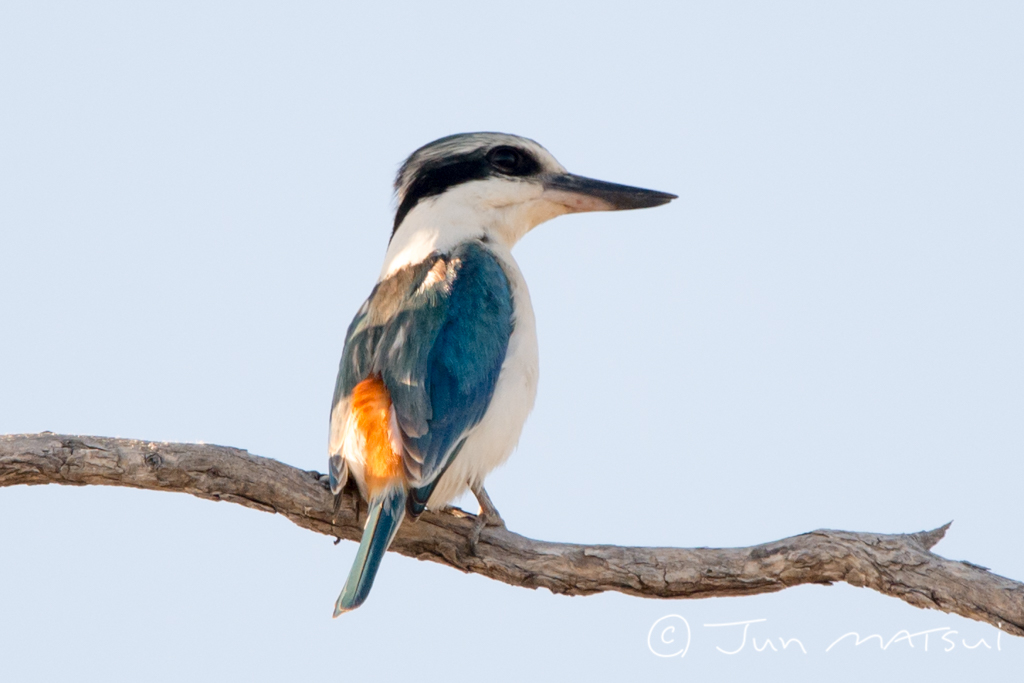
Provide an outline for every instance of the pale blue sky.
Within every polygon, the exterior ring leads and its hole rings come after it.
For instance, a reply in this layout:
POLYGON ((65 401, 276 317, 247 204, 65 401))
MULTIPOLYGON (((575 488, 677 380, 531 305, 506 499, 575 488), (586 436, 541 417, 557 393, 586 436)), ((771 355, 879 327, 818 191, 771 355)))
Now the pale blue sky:
MULTIPOLYGON (((885 532, 916 531, 956 521, 936 552, 1024 580, 1020 488, 1024 472, 1024 203, 1024 11, 1018 3, 443 3, 19 3, 7 2, 0 15, 0 433, 52 431, 233 445, 307 469, 325 470, 327 415, 345 328, 376 278, 389 233, 392 173, 411 150, 444 134, 495 129, 534 137, 575 173, 677 193, 681 199, 657 210, 563 218, 542 226, 516 249, 537 310, 541 359, 540 396, 517 453, 487 483, 511 529, 544 540, 682 546, 744 546, 822 527, 885 532)), ((9 681, 261 680, 408 677, 423 681, 639 677, 667 681, 758 676, 760 680, 1006 677, 1024 667, 1024 642, 989 627, 843 585, 729 600, 659 602, 618 595, 569 598, 521 589, 389 553, 366 606, 333 622, 330 613, 355 550, 263 513, 183 496, 107 488, 0 488, 0 662, 9 681), (958 631, 952 653, 938 646, 824 649, 846 631, 891 635, 945 627, 958 631), (722 653, 739 642, 702 625, 764 618, 751 635, 799 638, 808 651, 722 653), (657 659, 645 642, 654 620, 671 613, 686 616, 694 635, 686 658, 657 659)))

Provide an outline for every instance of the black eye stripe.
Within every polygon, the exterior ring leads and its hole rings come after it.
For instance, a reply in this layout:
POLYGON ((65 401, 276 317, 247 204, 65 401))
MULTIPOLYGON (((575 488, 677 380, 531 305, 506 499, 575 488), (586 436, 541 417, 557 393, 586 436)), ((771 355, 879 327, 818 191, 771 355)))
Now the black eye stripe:
POLYGON ((402 199, 395 216, 392 237, 406 216, 421 200, 441 194, 450 188, 463 183, 493 176, 508 176, 521 177, 540 172, 540 164, 531 154, 519 148, 510 146, 499 146, 489 150, 481 149, 458 156, 435 160, 416 170, 414 178, 402 195, 402 199))
POLYGON ((401 203, 396 213, 393 232, 397 230, 403 219, 420 200, 441 194, 450 187, 474 180, 486 178, 491 172, 490 167, 483 155, 478 153, 455 160, 449 160, 448 163, 427 166, 420 170, 405 192, 401 203))

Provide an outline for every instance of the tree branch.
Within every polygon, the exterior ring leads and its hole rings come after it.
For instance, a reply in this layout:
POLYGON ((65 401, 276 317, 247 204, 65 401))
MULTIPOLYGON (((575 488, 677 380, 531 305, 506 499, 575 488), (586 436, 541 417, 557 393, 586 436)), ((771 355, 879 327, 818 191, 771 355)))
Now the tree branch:
MULTIPOLYGON (((843 582, 872 589, 919 607, 941 610, 988 623, 1016 636, 1024 636, 1024 585, 967 562, 947 560, 929 551, 943 537, 950 524, 931 531, 908 534, 881 534, 820 530, 748 548, 694 549, 576 545, 536 541, 500 528, 485 528, 473 554, 468 541, 475 517, 458 509, 424 513, 418 522, 403 525, 391 549, 404 555, 440 563, 517 586, 548 589, 554 593, 581 596, 610 590, 647 598, 697 598, 747 595, 779 591, 799 584, 843 582)), ((228 447, 42 433, 0 436, 0 486, 49 484, 110 485, 187 493, 206 499, 228 501, 284 516, 301 527, 341 539, 360 540, 362 529, 357 517, 358 493, 346 489, 337 511, 323 475, 228 447)))

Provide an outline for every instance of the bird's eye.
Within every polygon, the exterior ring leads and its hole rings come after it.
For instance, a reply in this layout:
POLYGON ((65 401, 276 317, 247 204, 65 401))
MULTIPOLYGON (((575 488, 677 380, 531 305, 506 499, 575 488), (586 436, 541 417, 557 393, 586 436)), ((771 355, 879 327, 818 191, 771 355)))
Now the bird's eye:
POLYGON ((528 165, 525 161, 524 154, 519 150, 513 147, 505 146, 499 146, 490 151, 488 155, 488 161, 494 168, 503 173, 517 175, 524 173, 528 165))

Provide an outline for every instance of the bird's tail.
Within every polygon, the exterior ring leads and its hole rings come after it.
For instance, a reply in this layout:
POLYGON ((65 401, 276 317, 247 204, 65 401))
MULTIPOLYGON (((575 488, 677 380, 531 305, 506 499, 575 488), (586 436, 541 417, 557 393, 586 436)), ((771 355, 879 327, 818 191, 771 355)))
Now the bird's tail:
POLYGON ((356 557, 345 585, 335 605, 334 617, 359 607, 368 596, 381 561, 392 541, 405 515, 407 498, 406 490, 401 481, 396 481, 385 488, 370 500, 368 518, 356 557))

